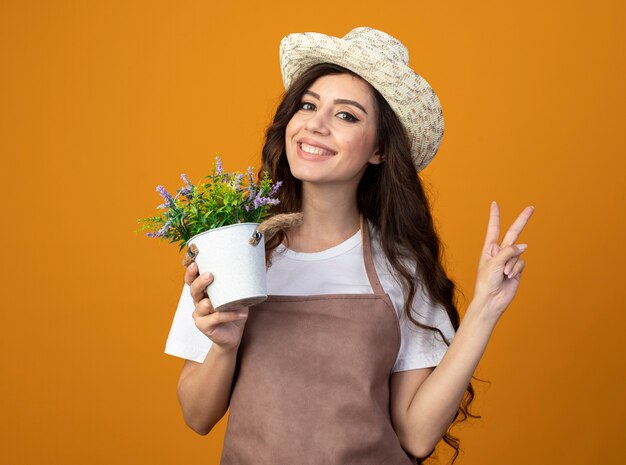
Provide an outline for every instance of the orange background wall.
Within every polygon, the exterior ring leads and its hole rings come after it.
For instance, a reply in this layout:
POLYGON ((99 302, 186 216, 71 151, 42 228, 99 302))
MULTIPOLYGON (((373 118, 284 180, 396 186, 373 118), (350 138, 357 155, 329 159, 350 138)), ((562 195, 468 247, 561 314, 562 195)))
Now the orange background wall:
MULTIPOLYGON (((151 215, 160 201, 154 186, 181 187, 180 172, 196 179, 207 174, 215 153, 221 151, 226 169, 258 168, 263 132, 282 91, 278 60, 278 42, 286 33, 311 31, 343 36, 353 27, 367 25, 388 31, 408 45, 412 66, 432 84, 443 104, 446 132, 440 152, 422 175, 432 194, 434 213, 445 245, 448 271, 469 300, 472 295, 477 259, 482 244, 491 200, 498 200, 506 228, 527 204, 537 209, 520 242, 528 242, 527 266, 517 298, 500 321, 475 375, 492 384, 477 383, 476 411, 484 417, 454 429, 465 452, 456 464, 624 464, 624 293, 625 44, 624 11, 617 1, 484 1, 342 2, 321 0, 311 3, 266 1, 254 6, 232 2, 106 1, 3 1, 0 5, 0 185, 3 190, 0 367, 0 462, 4 464, 218 464, 225 418, 209 436, 198 436, 184 425, 175 390, 183 360, 162 353, 182 284, 181 256, 176 248, 133 232, 136 218, 151 215)), ((437 453, 444 464, 448 447, 437 453)))

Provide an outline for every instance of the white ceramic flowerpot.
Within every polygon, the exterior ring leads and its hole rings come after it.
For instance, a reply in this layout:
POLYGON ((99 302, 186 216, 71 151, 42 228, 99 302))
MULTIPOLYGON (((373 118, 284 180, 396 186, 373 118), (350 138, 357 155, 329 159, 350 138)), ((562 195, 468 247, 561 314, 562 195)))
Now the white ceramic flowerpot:
POLYGON ((260 303, 267 299, 264 236, 257 245, 250 244, 250 240, 258 227, 258 223, 241 223, 210 230, 199 234, 186 241, 188 246, 195 244, 199 251, 195 259, 200 273, 212 272, 214 279, 207 289, 208 295, 214 308, 219 311, 227 311, 260 303))

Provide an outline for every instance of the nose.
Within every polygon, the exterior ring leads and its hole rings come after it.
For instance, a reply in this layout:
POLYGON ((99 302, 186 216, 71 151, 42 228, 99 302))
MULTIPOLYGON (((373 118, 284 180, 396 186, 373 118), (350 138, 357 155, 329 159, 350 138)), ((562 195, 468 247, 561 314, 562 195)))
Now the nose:
POLYGON ((306 122, 305 127, 309 132, 322 134, 322 135, 330 133, 329 132, 327 124, 326 117, 322 111, 316 111, 310 115, 306 122))

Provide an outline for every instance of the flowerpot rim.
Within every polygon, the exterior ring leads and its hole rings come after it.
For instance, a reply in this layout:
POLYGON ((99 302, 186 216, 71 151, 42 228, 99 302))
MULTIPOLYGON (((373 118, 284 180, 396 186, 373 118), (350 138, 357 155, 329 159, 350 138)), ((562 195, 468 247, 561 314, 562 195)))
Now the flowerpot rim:
POLYGON ((189 243, 196 238, 200 236, 204 235, 220 230, 220 231, 226 229, 233 227, 248 225, 253 225, 257 226, 261 224, 259 223, 250 222, 246 222, 244 223, 237 223, 220 227, 216 228, 209 229, 193 236, 186 242, 186 245, 189 246, 189 243))

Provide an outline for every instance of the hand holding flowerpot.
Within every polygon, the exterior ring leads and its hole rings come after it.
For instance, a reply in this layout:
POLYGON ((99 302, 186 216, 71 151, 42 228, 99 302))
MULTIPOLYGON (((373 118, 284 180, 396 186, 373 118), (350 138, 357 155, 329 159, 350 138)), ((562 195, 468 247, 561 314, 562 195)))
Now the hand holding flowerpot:
POLYGON ((199 274, 197 265, 193 262, 186 268, 185 281, 189 286, 195 309, 193 313, 193 317, 197 328, 210 339, 218 347, 226 351, 238 350, 248 313, 248 307, 242 307, 232 312, 216 312, 206 292, 207 287, 212 283, 213 277, 211 273, 199 274))

